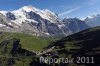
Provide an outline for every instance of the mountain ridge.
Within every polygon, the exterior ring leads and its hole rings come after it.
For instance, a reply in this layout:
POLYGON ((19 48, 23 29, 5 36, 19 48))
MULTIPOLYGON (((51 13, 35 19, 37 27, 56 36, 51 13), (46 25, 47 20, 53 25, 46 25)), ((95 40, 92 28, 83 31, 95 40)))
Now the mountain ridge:
MULTIPOLYGON (((47 57, 49 53, 52 57, 54 54, 54 57, 59 57, 57 58, 61 57, 74 58, 74 63, 72 65, 74 64, 76 66, 82 66, 80 65, 85 66, 96 66, 100 65, 99 60, 100 62, 100 26, 96 27, 95 27, 87 29, 77 33, 71 35, 63 38, 52 43, 47 47, 46 46, 45 51, 46 49, 54 47, 55 48, 51 49, 53 50, 43 55, 44 56, 46 55, 47 57), (85 63, 81 63, 83 62, 77 63, 77 57, 83 58, 81 57, 86 57, 90 58, 92 57, 94 58, 93 62, 94 60, 94 63, 87 63, 89 62, 85 63)), ((69 65, 67 66, 70 66, 70 62, 69 65)), ((66 66, 66 63, 65 64, 66 66)))
POLYGON ((93 27, 100 26, 100 14, 96 14, 98 15, 93 15, 88 17, 84 20, 89 26, 93 27))
POLYGON ((45 36, 43 35, 49 36, 60 35, 64 35, 66 36, 80 31, 88 28, 89 26, 83 22, 81 20, 72 18, 72 19, 68 21, 67 19, 67 22, 73 23, 71 22, 76 23, 72 25, 76 27, 76 26, 78 27, 72 30, 71 31, 71 27, 68 26, 62 22, 64 20, 61 20, 57 14, 53 12, 49 11, 51 10, 45 9, 41 10, 29 5, 30 6, 25 6, 21 8, 17 9, 19 10, 9 11, 0 11, 1 14, 3 14, 1 17, 4 15, 5 16, 4 21, 6 18, 10 20, 10 22, 8 23, 11 27, 12 25, 12 28, 6 29, 2 27, 2 29, 0 30, 6 31, 8 30, 10 32, 22 32, 34 35, 41 36, 45 36), (80 29, 80 24, 81 21, 81 24, 85 24, 83 25, 81 25, 81 27, 85 28, 84 29, 80 29))

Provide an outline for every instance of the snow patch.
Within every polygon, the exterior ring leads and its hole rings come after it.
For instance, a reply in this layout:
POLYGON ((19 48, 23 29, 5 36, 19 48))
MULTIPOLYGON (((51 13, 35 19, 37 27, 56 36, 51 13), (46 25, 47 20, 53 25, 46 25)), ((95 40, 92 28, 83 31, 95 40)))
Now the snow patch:
POLYGON ((7 25, 0 24, 0 27, 3 27, 7 25))

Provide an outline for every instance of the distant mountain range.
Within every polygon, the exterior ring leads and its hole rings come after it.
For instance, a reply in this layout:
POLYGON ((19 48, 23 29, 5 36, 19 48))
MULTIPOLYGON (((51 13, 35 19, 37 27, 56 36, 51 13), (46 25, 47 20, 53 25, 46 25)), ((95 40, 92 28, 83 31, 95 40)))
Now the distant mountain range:
POLYGON ((88 17, 84 20, 89 26, 93 27, 100 26, 100 14, 96 14, 98 15, 93 15, 88 17))
POLYGON ((63 35, 67 36, 74 33, 81 31, 90 27, 91 26, 87 26, 89 25, 85 23, 90 21, 90 19, 85 19, 85 21, 83 21, 77 18, 70 18, 60 19, 58 15, 56 13, 52 12, 47 9, 45 9, 41 10, 29 5, 30 6, 25 6, 17 10, 9 11, 0 11, 0 31, 9 32, 21 32, 30 34, 38 36, 50 36, 63 35))

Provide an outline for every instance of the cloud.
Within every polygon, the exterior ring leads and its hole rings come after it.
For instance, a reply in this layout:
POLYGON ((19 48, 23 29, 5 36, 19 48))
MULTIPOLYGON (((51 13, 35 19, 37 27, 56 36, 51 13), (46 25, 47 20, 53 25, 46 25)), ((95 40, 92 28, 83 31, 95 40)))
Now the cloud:
POLYGON ((76 7, 78 8, 71 9, 62 13, 59 14, 60 17, 71 13, 79 9, 80 9, 80 7, 76 7))

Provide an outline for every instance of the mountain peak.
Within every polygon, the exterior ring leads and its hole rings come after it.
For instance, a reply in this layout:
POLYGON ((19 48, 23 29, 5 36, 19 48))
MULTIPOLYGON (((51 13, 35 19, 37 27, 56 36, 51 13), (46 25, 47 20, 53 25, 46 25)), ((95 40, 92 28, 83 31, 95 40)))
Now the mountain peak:
POLYGON ((40 10, 30 5, 26 6, 23 7, 19 9, 22 10, 23 10, 27 12, 34 11, 38 11, 40 10))

